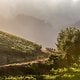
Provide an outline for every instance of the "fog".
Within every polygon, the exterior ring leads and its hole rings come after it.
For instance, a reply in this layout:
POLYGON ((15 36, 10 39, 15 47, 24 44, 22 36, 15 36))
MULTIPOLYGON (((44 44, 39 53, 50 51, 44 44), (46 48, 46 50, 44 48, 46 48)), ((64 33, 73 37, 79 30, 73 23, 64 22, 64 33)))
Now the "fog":
POLYGON ((80 1, 78 0, 0 0, 0 30, 5 31, 24 38, 40 44, 44 46, 45 47, 55 47, 55 46, 57 35, 60 31, 62 29, 66 27, 80 22, 80 1))

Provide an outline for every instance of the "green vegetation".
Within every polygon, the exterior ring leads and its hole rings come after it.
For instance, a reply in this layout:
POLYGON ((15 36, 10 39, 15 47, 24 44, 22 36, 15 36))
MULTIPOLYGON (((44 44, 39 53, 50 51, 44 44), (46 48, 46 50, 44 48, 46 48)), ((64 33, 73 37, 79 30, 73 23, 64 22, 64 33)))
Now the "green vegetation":
MULTIPOLYGON (((80 80, 80 69, 77 64, 73 64, 72 66, 68 68, 64 67, 65 68, 59 68, 55 70, 54 69, 53 67, 49 72, 50 73, 44 74, 34 74, 34 76, 32 72, 32 75, 22 75, 10 76, 12 75, 6 76, 1 76, 0 79, 3 80, 80 80)), ((35 72, 39 73, 36 71, 35 71, 35 72)), ((36 68, 35 70, 37 70, 36 68)))
POLYGON ((10 34, 6 33, 0 31, 0 49, 2 50, 6 49, 4 50, 15 50, 27 53, 32 53, 33 51, 37 52, 36 51, 41 49, 41 46, 38 45, 34 43, 24 39, 14 36, 10 34))
POLYGON ((34 60, 40 58, 44 58, 48 56, 49 55, 44 55, 46 54, 41 51, 42 46, 27 40, 23 39, 19 37, 17 37, 13 35, 0 31, 0 65, 7 64, 15 63, 20 62, 24 62, 34 60))
POLYGON ((59 36, 57 40, 57 44, 56 44, 59 52, 60 51, 62 53, 66 54, 67 60, 69 63, 76 62, 80 61, 79 60, 80 50, 79 52, 80 48, 80 30, 76 28, 72 27, 68 27, 70 28, 66 28, 66 29, 61 31, 59 34, 59 36))
MULTIPOLYGON (((0 77, 1 75, 0 79, 3 80, 80 80, 80 50, 79 52, 80 48, 80 30, 77 28, 71 27, 69 27, 64 30, 62 30, 59 34, 58 38, 57 39, 57 45, 56 43, 57 49, 50 48, 46 48, 47 53, 49 53, 48 59, 44 61, 44 58, 43 61, 39 61, 30 63, 26 64, 16 65, 16 64, 14 65, 0 66, 0 77)), ((41 46, 34 44, 39 47, 38 48, 34 47, 36 48, 32 47, 29 53, 31 52, 31 56, 32 54, 32 52, 38 53, 40 52, 41 54, 41 46)), ((18 48, 16 47, 17 50, 21 50, 27 54, 27 49, 23 50, 25 49, 18 48)), ((23 43, 24 42, 20 43, 23 44, 23 43)))

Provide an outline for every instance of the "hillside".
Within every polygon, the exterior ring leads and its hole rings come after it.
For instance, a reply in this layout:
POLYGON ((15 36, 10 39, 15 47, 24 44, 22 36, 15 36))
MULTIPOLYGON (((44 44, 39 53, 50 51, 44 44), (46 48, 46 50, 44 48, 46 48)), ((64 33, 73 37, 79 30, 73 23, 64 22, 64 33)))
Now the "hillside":
POLYGON ((24 62, 33 60, 44 57, 47 57, 47 55, 46 55, 42 52, 41 51, 41 46, 37 44, 32 42, 18 37, 4 32, 0 31, 0 65, 7 64, 15 63, 20 62, 24 62))

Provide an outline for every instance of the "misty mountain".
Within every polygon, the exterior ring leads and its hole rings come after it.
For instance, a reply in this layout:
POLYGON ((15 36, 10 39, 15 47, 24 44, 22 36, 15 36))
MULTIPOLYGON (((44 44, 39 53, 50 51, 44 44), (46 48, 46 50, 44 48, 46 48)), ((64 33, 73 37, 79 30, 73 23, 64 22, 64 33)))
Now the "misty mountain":
POLYGON ((80 27, 80 21, 78 21, 73 24, 70 26, 79 27, 80 27))
POLYGON ((56 32, 55 34, 56 30, 55 32, 51 25, 43 21, 38 19, 31 16, 27 16, 23 14, 20 14, 18 15, 13 18, 9 19, 10 18, 7 19, 3 17, 0 18, 0 29, 7 32, 14 34, 15 34, 24 38, 40 44, 44 46, 42 47, 53 47, 54 44, 56 40, 55 36, 56 38, 56 32))
POLYGON ((58 1, 54 0, 32 0, 34 1, 30 0, 1 0, 0 3, 0 29, 4 31, 12 33, 20 36, 26 39, 33 40, 33 41, 41 44, 45 47, 51 47, 55 46, 56 39, 57 35, 60 31, 62 29, 66 27, 67 26, 69 26, 80 20, 80 1, 78 0, 56 0, 58 1), (34 26, 36 27, 33 27, 34 26))

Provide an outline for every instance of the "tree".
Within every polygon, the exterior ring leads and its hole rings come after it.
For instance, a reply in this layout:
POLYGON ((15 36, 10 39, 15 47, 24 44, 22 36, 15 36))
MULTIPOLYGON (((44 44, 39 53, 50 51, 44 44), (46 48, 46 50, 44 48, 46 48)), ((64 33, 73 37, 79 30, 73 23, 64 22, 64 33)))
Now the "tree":
MULTIPOLYGON (((80 30, 77 28, 73 27, 69 27, 64 30, 60 30, 62 31, 60 32, 58 37, 57 40, 57 44, 56 44, 58 51, 59 51, 66 54, 67 60, 70 61, 74 60, 74 61, 78 62, 80 54, 80 30)), ((69 61, 69 63, 70 63, 70 62, 69 61)))
POLYGON ((50 54, 49 61, 51 61, 53 64, 54 69, 58 69, 60 66, 59 67, 60 63, 59 65, 60 61, 60 57, 58 55, 52 54, 51 56, 50 54))

